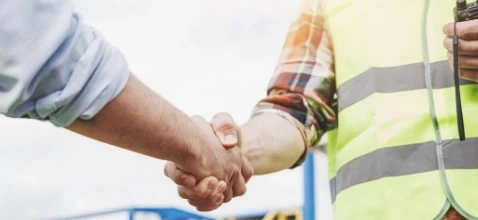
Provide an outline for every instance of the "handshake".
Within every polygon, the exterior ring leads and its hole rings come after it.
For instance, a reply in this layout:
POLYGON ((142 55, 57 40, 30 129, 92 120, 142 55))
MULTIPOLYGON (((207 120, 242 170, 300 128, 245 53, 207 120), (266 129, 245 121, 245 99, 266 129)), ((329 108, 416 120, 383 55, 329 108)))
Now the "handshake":
POLYGON ((241 132, 239 126, 235 124, 231 116, 226 113, 219 113, 214 116, 210 123, 198 115, 191 118, 196 124, 202 137, 184 137, 191 140, 197 140, 193 149, 194 153, 192 158, 187 158, 181 163, 168 162, 164 169, 165 175, 171 179, 178 187, 179 196, 185 199, 199 211, 211 211, 220 207, 223 203, 227 203, 234 197, 244 195, 246 191, 246 184, 254 172, 253 168, 241 151, 241 132))

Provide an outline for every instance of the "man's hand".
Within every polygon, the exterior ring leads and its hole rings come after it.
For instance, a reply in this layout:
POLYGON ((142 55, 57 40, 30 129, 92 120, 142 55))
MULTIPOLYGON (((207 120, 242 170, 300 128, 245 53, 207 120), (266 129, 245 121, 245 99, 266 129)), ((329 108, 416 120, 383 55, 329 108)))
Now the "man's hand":
MULTIPOLYGON (((190 204, 194 206, 200 211, 210 211, 216 209, 221 206, 223 202, 228 202, 234 197, 243 195, 246 190, 245 185, 253 174, 253 169, 245 157, 241 156, 242 161, 242 165, 240 169, 240 174, 229 179, 221 177, 221 172, 219 164, 214 167, 214 163, 209 165, 216 169, 216 175, 209 176, 202 174, 198 175, 197 173, 203 173, 202 169, 209 169, 207 168, 197 168, 194 163, 191 163, 192 168, 179 167, 175 164, 171 162, 167 163, 165 170, 165 174, 175 182, 178 186, 179 195, 183 198, 187 199, 190 204), (199 183, 195 180, 202 179, 199 183)), ((221 152, 240 152, 241 140, 241 135, 239 127, 235 124, 231 116, 225 113, 215 115, 210 125, 201 118, 197 117, 193 119, 200 125, 202 129, 214 131, 215 135, 214 139, 222 144, 221 148, 224 147, 228 150, 218 150, 221 152)), ((226 167, 235 160, 230 160, 225 157, 223 158, 217 158, 217 161, 225 161, 226 167)))
MULTIPOLYGON (((473 81, 478 82, 478 20, 470 20, 472 21, 458 22, 456 25, 456 33, 458 37, 458 49, 459 59, 458 57, 459 73, 460 77, 464 79, 473 81)), ((452 65, 453 63, 453 45, 454 27, 454 23, 450 23, 444 26, 443 30, 446 36, 444 43, 445 48, 448 50, 448 59, 452 65)))

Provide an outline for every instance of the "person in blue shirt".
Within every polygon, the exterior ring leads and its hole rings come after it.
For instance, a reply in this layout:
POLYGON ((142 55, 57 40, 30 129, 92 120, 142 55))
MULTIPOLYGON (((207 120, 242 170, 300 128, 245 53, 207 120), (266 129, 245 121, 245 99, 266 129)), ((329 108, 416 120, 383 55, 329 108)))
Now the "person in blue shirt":
MULTIPOLYGON (((1 0, 0 5, 0 114, 13 118, 27 118, 49 122, 58 127, 64 128, 93 139, 152 157, 173 162, 181 169, 206 182, 210 179, 212 187, 202 189, 212 200, 222 201, 225 192, 241 196, 245 191, 245 184, 253 172, 248 162, 244 158, 239 147, 235 147, 237 140, 228 141, 225 137, 229 134, 235 135, 237 127, 228 114, 219 114, 214 118, 229 125, 217 128, 214 132, 210 124, 200 117, 189 117, 170 104, 163 98, 146 87, 130 72, 127 62, 121 52, 102 37, 101 33, 92 27, 85 25, 74 11, 72 2, 68 0, 1 0)), ((193 187, 196 183, 192 177, 188 183, 193 187)))

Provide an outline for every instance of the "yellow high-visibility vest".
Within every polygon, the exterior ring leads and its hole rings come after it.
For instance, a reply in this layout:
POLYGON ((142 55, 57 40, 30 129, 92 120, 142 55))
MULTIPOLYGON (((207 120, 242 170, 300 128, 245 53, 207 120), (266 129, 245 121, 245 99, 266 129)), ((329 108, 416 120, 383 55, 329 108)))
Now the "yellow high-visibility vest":
POLYGON ((461 91, 466 137, 465 141, 458 140, 453 73, 443 43, 443 25, 453 21, 454 0, 325 0, 321 3, 327 19, 334 50, 338 104, 338 121, 337 128, 329 132, 329 170, 335 218, 340 220, 367 219, 441 219, 451 205, 464 216, 470 219, 478 219, 478 84, 468 81, 461 80, 461 91))

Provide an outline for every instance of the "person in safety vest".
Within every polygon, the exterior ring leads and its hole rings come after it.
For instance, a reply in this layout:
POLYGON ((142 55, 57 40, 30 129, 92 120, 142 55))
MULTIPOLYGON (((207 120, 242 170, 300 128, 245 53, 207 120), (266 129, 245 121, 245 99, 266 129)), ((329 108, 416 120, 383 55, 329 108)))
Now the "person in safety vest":
MULTIPOLYGON (((241 127, 242 151, 253 167, 256 175, 271 173, 300 165, 310 147, 315 146, 326 132, 328 136, 329 175, 335 219, 478 219, 478 84, 478 20, 456 23, 459 49, 459 62, 461 81, 461 98, 466 139, 461 142, 458 138, 452 61, 455 1, 423 0, 369 0, 365 1, 303 0, 300 14, 290 27, 278 65, 267 89, 269 95, 258 103, 250 120, 241 127)), ((195 178, 169 162, 165 168, 166 175, 177 183, 180 196, 186 199, 200 211, 209 211, 217 208, 235 196, 225 194, 223 200, 212 201, 205 191, 204 181, 196 181, 194 186, 183 184, 182 178, 195 178)))

